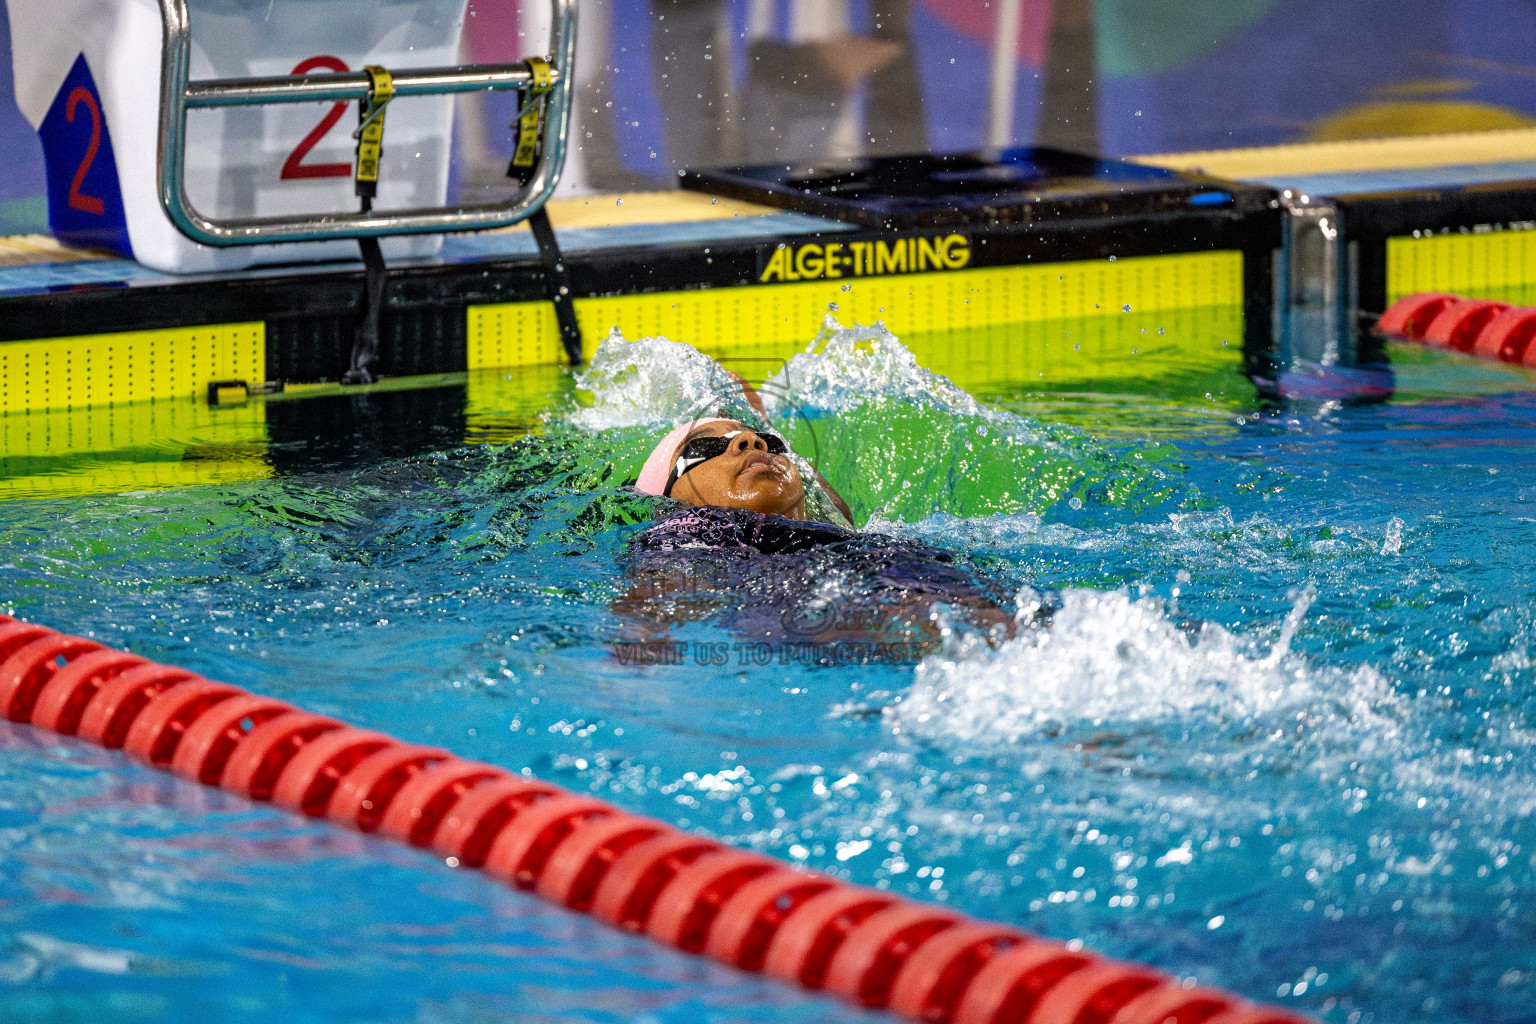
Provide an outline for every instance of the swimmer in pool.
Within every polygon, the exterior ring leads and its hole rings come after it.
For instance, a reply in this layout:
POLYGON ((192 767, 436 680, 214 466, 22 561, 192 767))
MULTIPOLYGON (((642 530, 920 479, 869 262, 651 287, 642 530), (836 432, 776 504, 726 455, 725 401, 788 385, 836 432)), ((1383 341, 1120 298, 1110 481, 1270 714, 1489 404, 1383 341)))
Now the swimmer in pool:
MULTIPOLYGON (((684 423, 665 436, 650 455, 636 483, 637 491, 672 498, 692 507, 737 508, 801 521, 813 518, 807 514, 807 491, 800 471, 783 439, 771 430, 713 416, 684 423)), ((816 472, 815 481, 849 526, 853 517, 846 503, 825 478, 816 472)), ((738 375, 730 374, 765 424, 769 419, 758 391, 738 375)))
MULTIPOLYGON (((1017 632, 1010 593, 945 551, 878 533, 855 530, 849 507, 820 473, 808 468, 812 487, 787 444, 771 429, 720 416, 683 423, 660 440, 634 485, 639 492, 682 504, 631 539, 629 554, 635 585, 613 607, 645 628, 646 639, 657 639, 671 625, 703 618, 723 619, 734 632, 772 640, 871 643, 887 653, 863 660, 905 660, 934 649, 950 626, 962 624, 1000 638, 1017 632)), ((754 410, 768 422, 761 399, 748 383, 734 376, 754 410)))

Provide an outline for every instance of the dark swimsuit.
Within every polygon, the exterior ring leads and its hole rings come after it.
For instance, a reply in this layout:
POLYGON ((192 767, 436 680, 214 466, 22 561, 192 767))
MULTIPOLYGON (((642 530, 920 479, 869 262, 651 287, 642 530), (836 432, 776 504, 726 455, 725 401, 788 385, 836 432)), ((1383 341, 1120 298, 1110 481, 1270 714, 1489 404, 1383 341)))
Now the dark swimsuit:
POLYGON ((834 525, 736 509, 706 506, 676 510, 645 530, 631 542, 631 550, 656 552, 698 549, 750 549, 761 554, 788 554, 816 547, 847 543, 860 537, 857 533, 834 525))
POLYGON ((877 533, 860 533, 833 525, 737 509, 704 507, 678 509, 637 534, 630 543, 629 558, 635 576, 655 585, 641 588, 629 607, 645 617, 648 610, 671 620, 719 617, 735 631, 775 640, 816 641, 860 639, 931 647, 934 639, 926 614, 935 603, 948 605, 954 618, 965 619, 967 610, 985 609, 988 621, 995 621, 998 610, 1012 607, 1011 594, 942 550, 877 533))

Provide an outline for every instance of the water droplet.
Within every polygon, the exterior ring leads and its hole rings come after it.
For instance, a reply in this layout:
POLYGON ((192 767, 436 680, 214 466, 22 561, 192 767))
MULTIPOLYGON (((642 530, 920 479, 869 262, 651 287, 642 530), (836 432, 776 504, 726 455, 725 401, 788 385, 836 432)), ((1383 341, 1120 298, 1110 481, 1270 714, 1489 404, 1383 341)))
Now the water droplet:
POLYGON ((851 290, 851 284, 842 284, 841 290, 845 292, 851 290))
POLYGON ((830 302, 828 305, 829 312, 836 312, 840 309, 836 302, 830 302))
POLYGON ((1401 552, 1402 546, 1402 534, 1404 523, 1401 518, 1393 516, 1389 522, 1381 549, 1381 554, 1397 554, 1401 552))
POLYGON ((1114 255, 1108 256, 1109 262, 1116 262, 1118 258, 1114 255))
POLYGON ((1129 312, 1132 310, 1132 306, 1129 304, 1125 304, 1122 308, 1124 312, 1129 312))

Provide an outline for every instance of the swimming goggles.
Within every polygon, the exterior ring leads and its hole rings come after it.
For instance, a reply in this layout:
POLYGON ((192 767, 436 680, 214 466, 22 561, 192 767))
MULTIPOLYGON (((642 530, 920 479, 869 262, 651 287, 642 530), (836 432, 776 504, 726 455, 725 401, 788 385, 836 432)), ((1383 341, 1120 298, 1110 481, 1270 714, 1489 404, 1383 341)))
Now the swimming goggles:
MULTIPOLYGON (((744 431, 737 430, 722 435, 696 437, 686 442, 680 450, 663 491, 663 496, 669 496, 673 486, 681 477, 701 463, 725 454, 729 449, 731 441, 744 431)), ((768 453, 774 455, 785 455, 789 450, 783 439, 774 433, 763 431, 754 431, 765 443, 768 453)))

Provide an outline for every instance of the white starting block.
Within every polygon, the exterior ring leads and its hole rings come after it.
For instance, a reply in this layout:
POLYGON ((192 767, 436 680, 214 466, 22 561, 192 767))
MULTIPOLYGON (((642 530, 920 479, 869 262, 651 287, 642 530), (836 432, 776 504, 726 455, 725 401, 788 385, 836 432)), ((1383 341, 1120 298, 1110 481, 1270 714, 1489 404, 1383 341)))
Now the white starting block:
POLYGON ((195 0, 194 11, 180 0, 8 0, 18 105, 42 138, 48 175, 50 221, 54 234, 67 243, 105 248, 172 273, 233 269, 259 262, 294 262, 354 257, 352 239, 386 236, 386 256, 426 255, 438 249, 441 232, 501 227, 529 216, 552 193, 564 155, 574 41, 574 0, 556 0, 550 66, 541 62, 456 68, 466 0, 195 0), (539 158, 518 195, 503 205, 446 207, 454 92, 531 89, 543 111, 539 158), (387 115, 372 211, 362 211, 353 192, 359 103, 373 104, 380 88, 387 115), (365 67, 388 69, 383 83, 365 67))

